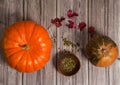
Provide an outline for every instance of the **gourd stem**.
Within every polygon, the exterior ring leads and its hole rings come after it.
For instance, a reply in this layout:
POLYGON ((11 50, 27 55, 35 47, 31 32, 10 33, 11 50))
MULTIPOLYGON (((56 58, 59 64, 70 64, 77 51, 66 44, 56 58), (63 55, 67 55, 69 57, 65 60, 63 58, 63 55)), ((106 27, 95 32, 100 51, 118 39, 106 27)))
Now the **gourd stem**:
POLYGON ((106 49, 102 48, 101 52, 102 50, 102 53, 104 53, 106 52, 106 49))

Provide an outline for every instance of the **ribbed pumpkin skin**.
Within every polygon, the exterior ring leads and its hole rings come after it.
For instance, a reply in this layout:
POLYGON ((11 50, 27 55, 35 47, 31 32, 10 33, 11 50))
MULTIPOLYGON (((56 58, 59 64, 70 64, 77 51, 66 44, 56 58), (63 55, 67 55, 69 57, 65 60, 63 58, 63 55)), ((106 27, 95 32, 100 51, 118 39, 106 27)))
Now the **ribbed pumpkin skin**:
POLYGON ((118 48, 114 41, 109 38, 110 37, 105 36, 95 35, 88 43, 85 49, 86 54, 88 58, 91 62, 93 64, 97 66, 104 67, 110 66, 116 59, 118 55, 118 48))
POLYGON ((24 72, 32 72, 40 69, 48 62, 50 55, 52 43, 47 31, 41 26, 37 24, 32 21, 19 21, 8 27, 5 31, 3 36, 2 45, 5 56, 8 63, 11 67, 16 69, 17 71, 24 72))

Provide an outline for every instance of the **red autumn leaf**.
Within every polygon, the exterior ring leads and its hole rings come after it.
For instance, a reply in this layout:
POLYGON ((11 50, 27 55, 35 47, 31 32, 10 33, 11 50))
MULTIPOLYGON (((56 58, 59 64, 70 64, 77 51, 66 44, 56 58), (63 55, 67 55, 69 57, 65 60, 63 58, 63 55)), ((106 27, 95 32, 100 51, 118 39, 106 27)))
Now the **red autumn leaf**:
POLYGON ((62 17, 60 18, 60 22, 64 21, 65 19, 66 18, 62 17))
POLYGON ((75 23, 71 20, 68 20, 69 24, 73 24, 75 23))
POLYGON ((56 18, 51 20, 51 23, 55 25, 57 27, 63 26, 62 25, 62 23, 61 22, 66 19, 63 17, 59 18, 56 18))
POLYGON ((72 10, 68 10, 67 15, 68 17, 72 17, 73 15, 73 14, 72 10))
POLYGON ((85 22, 81 22, 81 24, 80 22, 78 26, 80 30, 81 31, 86 27, 86 23, 85 22))
POLYGON ((95 32, 95 28, 92 26, 88 28, 88 32, 90 33, 94 33, 95 32))
POLYGON ((77 13, 73 13, 73 16, 78 16, 78 14, 77 13))
POLYGON ((51 23, 54 24, 57 22, 60 22, 60 19, 58 18, 54 18, 56 19, 51 19, 51 23))
POLYGON ((76 24, 71 20, 68 20, 69 24, 65 25, 69 27, 67 28, 76 28, 76 24))
POLYGON ((88 28, 88 32, 89 32, 91 37, 93 37, 93 36, 95 32, 95 28, 92 26, 88 28))
POLYGON ((75 16, 77 16, 79 15, 71 10, 68 10, 67 15, 70 19, 71 18, 75 16))
POLYGON ((58 27, 62 26, 61 22, 56 22, 55 26, 56 24, 56 27, 58 27))

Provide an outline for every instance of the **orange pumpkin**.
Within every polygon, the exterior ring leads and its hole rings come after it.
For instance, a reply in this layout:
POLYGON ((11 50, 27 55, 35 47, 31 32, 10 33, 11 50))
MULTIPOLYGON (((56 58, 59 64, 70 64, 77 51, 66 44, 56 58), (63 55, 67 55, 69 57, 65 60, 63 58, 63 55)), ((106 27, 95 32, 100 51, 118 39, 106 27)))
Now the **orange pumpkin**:
POLYGON ((114 63, 114 62, 118 56, 118 48, 114 41, 108 37, 106 36, 95 35, 88 43, 86 47, 85 51, 89 60, 90 60, 92 64, 97 65, 95 66, 105 67, 109 66, 114 63))
POLYGON ((18 71, 23 72, 32 72, 41 69, 48 61, 50 56, 51 48, 51 44, 52 46, 51 40, 48 33, 45 29, 45 28, 37 24, 32 21, 21 21, 17 22, 7 28, 4 33, 2 43, 4 53, 9 65, 13 68, 14 68, 18 71))

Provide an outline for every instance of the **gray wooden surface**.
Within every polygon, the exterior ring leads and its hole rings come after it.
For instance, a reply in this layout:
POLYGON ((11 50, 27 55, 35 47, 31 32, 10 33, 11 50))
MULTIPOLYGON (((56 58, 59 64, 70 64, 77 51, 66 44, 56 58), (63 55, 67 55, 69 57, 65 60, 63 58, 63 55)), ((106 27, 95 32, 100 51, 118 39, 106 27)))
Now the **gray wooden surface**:
MULTIPOLYGON (((99 68, 94 66, 85 58, 83 56, 82 52, 77 52, 76 48, 67 47, 63 45, 62 38, 60 37, 66 37, 70 40, 74 42, 79 42, 80 46, 80 48, 83 48, 86 44, 90 38, 88 34, 88 33, 87 29, 81 32, 79 30, 75 29, 69 29, 64 26, 61 27, 56 29, 53 25, 50 29, 51 32, 50 35, 54 35, 57 39, 53 41, 53 46, 50 60, 47 64, 42 70, 32 73, 20 73, 15 70, 10 68, 7 64, 2 53, 1 48, 0 49, 0 85, 120 85, 120 62, 118 59, 112 66, 105 68, 99 68), (79 58, 81 62, 81 66, 82 66, 79 72, 75 75, 71 77, 66 77, 60 74, 56 69, 56 64, 58 56, 60 51, 64 50, 65 49, 71 51, 73 51, 79 58)), ((113 39, 117 44, 120 49, 120 0, 0 0, 0 40, 4 31, 6 27, 15 22, 21 20, 32 20, 39 24, 40 24, 47 28, 50 24, 50 20, 53 18, 62 16, 66 16, 66 14, 67 10, 72 9, 77 12, 79 13, 79 17, 74 20, 77 22, 79 22, 83 21, 87 23, 87 28, 90 26, 94 26, 98 32, 102 34, 107 35, 113 39)))

